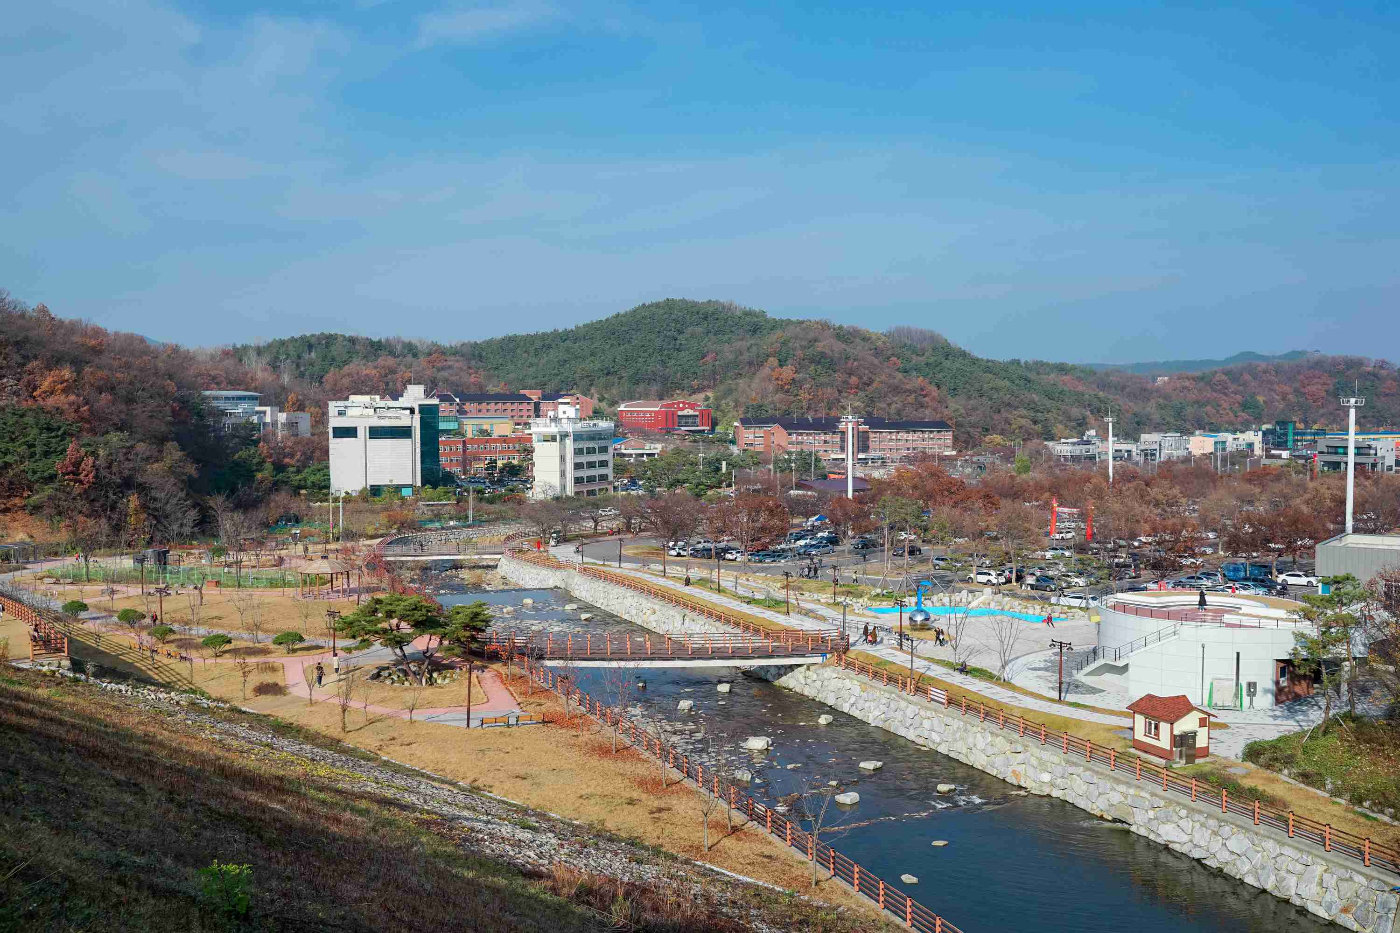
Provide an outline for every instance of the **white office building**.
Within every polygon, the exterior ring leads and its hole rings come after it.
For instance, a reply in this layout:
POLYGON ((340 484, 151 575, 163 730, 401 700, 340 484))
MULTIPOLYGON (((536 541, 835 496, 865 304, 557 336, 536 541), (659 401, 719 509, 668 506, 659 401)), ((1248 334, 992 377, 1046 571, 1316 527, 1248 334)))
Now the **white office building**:
POLYGON ((594 496, 612 489, 614 423, 608 420, 579 420, 577 407, 561 404, 556 417, 533 419, 530 423, 533 445, 533 466, 534 474, 531 499, 548 499, 563 496, 594 496))
POLYGON ((414 488, 438 483, 441 475, 438 436, 438 403, 436 397, 427 395, 423 385, 409 385, 400 399, 394 400, 375 395, 351 395, 348 400, 330 402, 328 408, 331 491, 333 495, 369 490, 373 496, 395 488, 410 495, 414 488))
POLYGON ((257 406, 255 418, 261 433, 274 435, 278 437, 305 437, 310 435, 311 427, 309 412, 289 412, 280 410, 277 406, 257 406))
POLYGON ((217 390, 206 390, 202 392, 206 404, 218 414, 217 428, 224 431, 237 424, 258 422, 258 408, 261 397, 260 393, 245 390, 219 389, 217 390))

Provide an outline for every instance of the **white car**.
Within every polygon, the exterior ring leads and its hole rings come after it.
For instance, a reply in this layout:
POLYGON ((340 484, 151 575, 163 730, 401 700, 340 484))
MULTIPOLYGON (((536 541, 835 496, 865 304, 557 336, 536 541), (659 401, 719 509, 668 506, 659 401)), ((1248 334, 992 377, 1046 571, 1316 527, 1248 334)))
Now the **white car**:
POLYGON ((1292 571, 1280 574, 1276 578, 1277 582, 1291 586, 1314 587, 1318 586, 1320 581, 1317 576, 1298 571, 1292 571))
POLYGON ((1067 549, 1059 547, 1053 547, 1044 551, 1041 556, 1045 559, 1049 560, 1053 559, 1072 558, 1072 552, 1067 549))
POLYGON ((974 583, 992 585, 1001 585, 1005 580, 1004 574, 998 571, 987 569, 980 569, 968 575, 967 580, 974 583))
POLYGON ((1063 586, 1084 586, 1088 585, 1087 579, 1081 576, 1074 574, 1061 574, 1056 577, 1057 582, 1063 586))
POLYGON ((1096 606, 1099 602, 1099 597, 1081 592, 1067 592, 1061 594, 1054 598, 1053 603, 1060 605, 1082 607, 1096 606))
POLYGON ((1075 536, 1073 531, 1057 531, 1056 533, 1050 536, 1052 540, 1060 540, 1064 541, 1073 540, 1075 536))

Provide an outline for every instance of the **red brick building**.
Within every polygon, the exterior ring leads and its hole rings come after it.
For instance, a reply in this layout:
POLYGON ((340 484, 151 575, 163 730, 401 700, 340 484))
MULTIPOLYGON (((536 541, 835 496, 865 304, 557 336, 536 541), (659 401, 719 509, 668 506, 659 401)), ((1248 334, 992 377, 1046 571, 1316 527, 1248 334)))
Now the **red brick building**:
POLYGON ((532 440, 530 433, 490 437, 440 437, 438 442, 441 469, 464 476, 483 470, 488 461, 495 461, 498 465, 527 458, 531 452, 532 440))
POLYGON ((518 424, 524 425, 534 418, 555 416, 560 404, 576 405, 582 418, 590 418, 594 409, 594 400, 579 393, 544 393, 539 390, 527 389, 517 392, 453 394, 444 392, 437 393, 440 416, 473 417, 508 417, 518 424))
POLYGON ((713 431, 713 410, 693 402, 678 400, 670 401, 640 400, 622 403, 619 407, 616 420, 622 428, 634 431, 709 433, 713 431))
MULTIPOLYGON (((789 451, 812 451, 827 460, 843 459, 845 452, 844 434, 838 417, 817 418, 745 418, 735 424, 735 441, 739 449, 756 451, 772 456, 789 451)), ((952 453, 952 427, 945 421, 890 420, 878 418, 863 418, 859 424, 857 439, 857 458, 867 461, 895 462, 919 455, 944 455, 952 453)))

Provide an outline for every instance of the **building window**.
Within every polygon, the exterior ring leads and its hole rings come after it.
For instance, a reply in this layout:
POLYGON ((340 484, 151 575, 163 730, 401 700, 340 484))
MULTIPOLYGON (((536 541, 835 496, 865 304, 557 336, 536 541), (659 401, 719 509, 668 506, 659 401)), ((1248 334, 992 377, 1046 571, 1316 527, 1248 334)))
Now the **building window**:
POLYGON ((368 430, 368 436, 369 440, 382 439, 412 439, 412 426, 371 426, 368 430))
POLYGON ((1144 735, 1149 738, 1160 739, 1160 721, 1144 718, 1144 735))
POLYGON ((336 426, 332 428, 332 438, 337 439, 354 438, 358 437, 358 428, 354 426, 344 427, 336 426))

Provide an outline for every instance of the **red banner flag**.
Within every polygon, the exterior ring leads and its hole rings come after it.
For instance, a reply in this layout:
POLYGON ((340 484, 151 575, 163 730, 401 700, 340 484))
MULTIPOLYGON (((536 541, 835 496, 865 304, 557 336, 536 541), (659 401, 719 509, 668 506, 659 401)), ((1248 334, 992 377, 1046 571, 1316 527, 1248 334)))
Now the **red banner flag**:
POLYGON ((1092 505, 1088 505, 1087 510, 1085 540, 1088 541, 1093 541, 1093 520, 1092 505))

